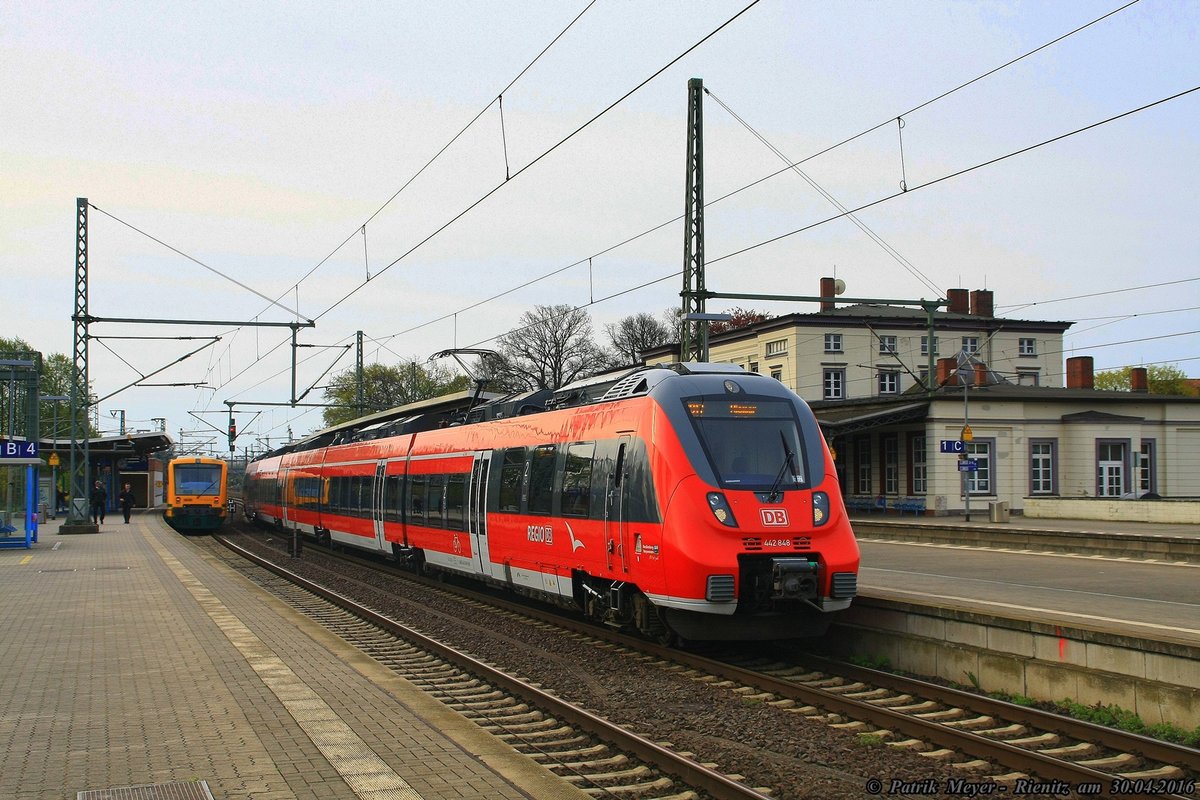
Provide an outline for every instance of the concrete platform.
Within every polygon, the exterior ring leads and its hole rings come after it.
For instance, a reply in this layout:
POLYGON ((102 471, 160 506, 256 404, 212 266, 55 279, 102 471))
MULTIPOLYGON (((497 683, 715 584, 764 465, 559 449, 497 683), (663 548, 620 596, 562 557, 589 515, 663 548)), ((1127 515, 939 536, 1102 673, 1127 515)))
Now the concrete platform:
POLYGON ((118 514, 92 536, 57 536, 57 521, 43 526, 34 548, 0 551, 0 759, 0 799, 19 800, 77 798, 77 793, 165 784, 205 784, 215 800, 312 800, 338 798, 441 800, 481 797, 519 800, 587 797, 273 598, 166 527, 157 514, 145 512, 124 525, 118 514))

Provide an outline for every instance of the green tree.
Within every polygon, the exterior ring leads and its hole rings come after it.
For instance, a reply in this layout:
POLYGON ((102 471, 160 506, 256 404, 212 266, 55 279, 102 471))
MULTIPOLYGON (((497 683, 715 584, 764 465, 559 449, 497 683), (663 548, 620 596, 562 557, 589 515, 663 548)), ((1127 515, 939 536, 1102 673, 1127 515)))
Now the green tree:
POLYGON ((324 410, 324 422, 327 427, 343 423, 361 416, 458 391, 469 388, 470 382, 465 376, 457 375, 449 368, 441 365, 419 363, 414 359, 396 365, 374 364, 363 366, 363 411, 360 416, 357 406, 358 389, 355 369, 351 368, 333 376, 324 391, 325 402, 340 404, 324 410))
MULTIPOLYGON (((1186 373, 1180 368, 1174 365, 1151 365, 1146 368, 1149 394, 1194 396, 1197 392, 1190 384, 1186 373)), ((1097 390, 1131 391, 1131 379, 1132 367, 1125 367, 1120 369, 1097 372, 1094 377, 1094 385, 1097 390)))

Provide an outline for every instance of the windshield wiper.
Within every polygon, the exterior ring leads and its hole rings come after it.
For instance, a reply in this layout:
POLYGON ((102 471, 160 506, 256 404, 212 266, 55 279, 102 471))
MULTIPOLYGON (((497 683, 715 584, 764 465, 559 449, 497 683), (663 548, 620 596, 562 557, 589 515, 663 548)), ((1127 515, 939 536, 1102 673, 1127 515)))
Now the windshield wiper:
POLYGON ((780 489, 784 475, 790 470, 794 475, 794 455, 787 442, 784 432, 780 430, 780 435, 785 457, 784 461, 770 490, 767 496, 767 502, 775 502, 777 495, 781 496, 780 489))

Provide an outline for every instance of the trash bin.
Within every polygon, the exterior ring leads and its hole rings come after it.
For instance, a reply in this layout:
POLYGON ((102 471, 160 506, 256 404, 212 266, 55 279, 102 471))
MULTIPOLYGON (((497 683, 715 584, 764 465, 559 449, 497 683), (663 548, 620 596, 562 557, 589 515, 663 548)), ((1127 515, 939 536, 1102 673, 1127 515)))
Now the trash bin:
POLYGON ((995 502, 989 503, 989 521, 993 523, 1005 523, 1009 522, 1010 516, 1009 503, 1006 501, 995 502))

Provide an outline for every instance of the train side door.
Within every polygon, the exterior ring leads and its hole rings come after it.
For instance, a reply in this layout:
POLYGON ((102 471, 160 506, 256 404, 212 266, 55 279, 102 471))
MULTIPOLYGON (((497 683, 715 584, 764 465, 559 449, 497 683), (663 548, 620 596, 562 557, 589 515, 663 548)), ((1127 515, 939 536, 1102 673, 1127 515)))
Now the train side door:
POLYGON ((477 570, 484 575, 490 575, 490 559, 487 535, 487 488, 490 463, 490 452, 478 452, 475 456, 471 474, 467 502, 468 506, 467 523, 473 552, 475 556, 477 570))
POLYGON ((626 434, 620 437, 616 455, 612 470, 607 479, 604 514, 605 544, 605 555, 607 568, 612 572, 618 562, 622 571, 628 571, 628 563, 626 549, 624 544, 625 538, 627 503, 626 461, 630 445, 630 436, 626 434))
POLYGON ((388 548, 384 533, 385 482, 386 462, 380 461, 377 466, 373 481, 373 486, 371 508, 371 513, 377 546, 381 551, 388 548))

